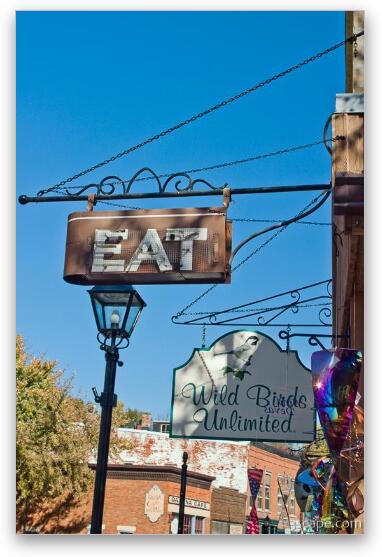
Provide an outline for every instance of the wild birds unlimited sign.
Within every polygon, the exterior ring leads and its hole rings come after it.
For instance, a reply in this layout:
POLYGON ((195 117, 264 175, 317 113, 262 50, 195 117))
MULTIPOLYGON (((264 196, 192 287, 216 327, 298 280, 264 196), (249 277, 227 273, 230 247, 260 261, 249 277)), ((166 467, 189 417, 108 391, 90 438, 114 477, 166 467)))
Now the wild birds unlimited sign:
POLYGON ((195 349, 187 363, 174 369, 170 433, 170 437, 176 437, 262 441, 309 442, 314 439, 315 429, 314 406, 310 372, 300 361, 296 351, 283 351, 276 342, 266 335, 257 332, 243 331, 235 331, 220 337, 208 348, 195 349))
POLYGON ((221 283, 230 281, 229 262, 231 251, 231 224, 226 218, 226 210, 223 206, 216 208, 191 208, 121 211, 101 211, 77 212, 69 215, 68 222, 64 274, 64 279, 68 282, 76 284, 150 284, 221 283))

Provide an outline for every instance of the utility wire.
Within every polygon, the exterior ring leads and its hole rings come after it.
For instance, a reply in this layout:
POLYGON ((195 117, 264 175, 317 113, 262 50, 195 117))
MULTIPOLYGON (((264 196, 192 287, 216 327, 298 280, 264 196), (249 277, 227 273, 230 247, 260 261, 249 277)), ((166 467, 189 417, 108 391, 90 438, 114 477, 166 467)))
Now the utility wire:
MULTIPOLYGON (((275 229, 282 229, 306 216, 308 216, 317 210, 327 199, 331 193, 331 191, 327 191, 322 193, 315 198, 301 211, 295 216, 289 219, 282 221, 264 229, 256 232, 252 234, 242 241, 236 247, 232 252, 229 263, 231 264, 232 261, 235 256, 242 247, 257 237, 271 231, 275 229), (318 201, 321 197, 322 199, 318 201)), ((247 258, 238 264, 233 270, 237 268, 243 264, 246 260, 253 256, 250 254, 247 258)))
MULTIPOLYGON (((234 222, 247 222, 268 223, 276 223, 280 222, 286 219, 261 219, 241 218, 230 218, 229 220, 233 221, 234 222)), ((302 221, 297 221, 296 224, 312 225, 321 226, 331 226, 333 225, 329 222, 322 222, 310 221, 300 220, 302 221)))
POLYGON ((51 191, 91 172, 137 150, 166 136, 181 128, 186 126, 216 111, 273 82, 317 60, 339 48, 349 42, 354 42, 359 37, 364 35, 364 30, 348 37, 342 41, 333 45, 298 63, 278 73, 269 78, 258 83, 245 90, 222 101, 207 109, 202 111, 195 115, 148 138, 143 141, 120 152, 68 178, 49 188, 40 191, 37 195, 43 195, 51 191))
MULTIPOLYGON (((283 232, 284 232, 289 225, 298 220, 299 216, 310 214, 320 207, 326 200, 329 196, 331 192, 323 192, 311 201, 293 218, 285 221, 285 224, 280 223, 281 226, 274 233, 234 267, 232 269, 231 274, 243 265, 250 259, 258 253, 267 245, 283 232)), ((176 314, 177 318, 181 317, 184 313, 207 295, 218 286, 217 282, 205 290, 176 314)), ((252 235, 239 245, 232 253, 233 255, 246 243, 254 236, 252 235)), ((259 232, 264 233, 272 230, 272 226, 271 228, 259 232)))
MULTIPOLYGON (((314 147, 329 142, 333 142, 345 140, 345 136, 337 136, 331 139, 320 140, 306 144, 284 148, 279 150, 261 154, 242 159, 220 163, 213 165, 174 172, 168 173, 158 174, 157 178, 166 178, 176 174, 192 174, 198 172, 203 172, 233 166, 244 163, 256 161, 272 157, 290 153, 314 147)), ((112 186, 120 184, 125 184, 130 182, 131 178, 124 180, 119 180, 108 182, 108 185, 112 186)), ((65 191, 71 189, 78 189, 78 186, 66 186, 65 188, 56 186, 55 191, 65 191)), ((156 178, 150 175, 150 176, 136 178, 135 181, 146 181, 155 180, 156 178)))
MULTIPOLYGON (((240 222, 253 223, 251 222, 260 223, 277 223, 282 221, 286 219, 263 219, 241 218, 229 218, 230 221, 235 222, 240 222)), ((113 202, 105 201, 101 200, 97 200, 97 204, 101 203, 104 204, 124 209, 139 210, 146 210, 143 207, 129 206, 113 202)), ((331 222, 324 222, 308 221, 303 220, 295 222, 298 224, 309 225, 322 226, 332 226, 331 222)))

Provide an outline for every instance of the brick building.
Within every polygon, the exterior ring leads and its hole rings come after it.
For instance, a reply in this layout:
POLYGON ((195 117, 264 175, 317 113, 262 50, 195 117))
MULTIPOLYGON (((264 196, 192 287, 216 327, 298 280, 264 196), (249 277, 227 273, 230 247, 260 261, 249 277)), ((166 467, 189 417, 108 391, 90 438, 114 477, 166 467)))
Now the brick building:
MULTIPOLYGON (((107 481, 107 490, 103 518, 105 534, 165 534, 176 533, 179 508, 180 468, 169 466, 114 464, 109 466, 107 481)), ((191 471, 188 474, 187 489, 187 498, 185 508, 185 533, 194 534, 210 534, 211 484, 215 477, 191 471)), ((89 523, 91 510, 89 506, 89 523)))
MULTIPOLYGON (((290 454, 286 449, 272 445, 258 442, 250 445, 248 451, 248 467, 263 469, 262 483, 256 500, 261 532, 274 534, 281 533, 298 532, 301 521, 300 510, 295 500, 294 487, 294 482, 299 465, 299 458, 290 454), (269 532, 266 531, 264 520, 267 516, 270 520, 269 532), (279 485, 284 493, 286 501, 287 513, 284 505, 279 485)), ((247 515, 249 514, 252 502, 250 494, 248 489, 247 506, 247 515)))
MULTIPOLYGON (((257 467, 264 470, 262 485, 256 501, 261 526, 260 533, 288 533, 296 530, 295 524, 290 525, 283 509, 278 486, 278 481, 287 486, 289 515, 292 523, 300 518, 294 498, 293 483, 299 464, 298 459, 290 454, 287 448, 275 444, 171 438, 168 434, 144 429, 123 429, 118 433, 131 441, 131 449, 120 454, 120 463, 109 463, 106 488, 103 522, 103 534, 169 534, 177 532, 182 455, 185 450, 188 454, 188 473, 185 512, 185 534, 244 534, 251 505, 251 500, 247 476, 249 468, 257 467), (264 519, 268 516, 270 520, 269 532, 265 532, 264 519)), ((76 507, 60 508, 59 515, 54 511, 48 521, 40 522, 38 516, 32 526, 42 533, 69 533, 88 534, 90 525, 93 494, 89 493, 76 507)), ((91 469, 95 470, 95 461, 88 463, 91 469)))
POLYGON ((246 515, 245 515, 247 495, 240 493, 236 490, 225 487, 213 488, 212 492, 211 515, 211 534, 243 534, 245 530, 246 515))
POLYGON ((122 533, 120 526, 130 527, 131 533, 171 533, 171 522, 177 519, 177 508, 180 485, 180 468, 183 452, 188 451, 188 477, 185 514, 185 528, 187 533, 222 534, 245 534, 245 524, 251 508, 251 499, 247 476, 248 468, 258 467, 264 470, 262 485, 257 500, 257 507, 262 533, 287 533, 299 530, 300 514, 294 495, 294 479, 299 466, 299 459, 291 454, 285 446, 275 444, 171 438, 166 433, 144 430, 121 429, 118 434, 130 440, 133 448, 120 455, 125 464, 111 466, 108 476, 104 515, 105 533, 122 533), (151 523, 144 512, 144 498, 154 485, 158 486, 164 495, 164 513, 158 521, 151 523), (279 483, 285 491, 288 516, 285 511, 279 488, 279 483), (268 516, 270 520, 269 532, 265 532, 264 519, 268 516), (133 507, 127 503, 132 497, 134 501, 133 507), (196 512, 196 508, 202 509, 202 513, 196 512))

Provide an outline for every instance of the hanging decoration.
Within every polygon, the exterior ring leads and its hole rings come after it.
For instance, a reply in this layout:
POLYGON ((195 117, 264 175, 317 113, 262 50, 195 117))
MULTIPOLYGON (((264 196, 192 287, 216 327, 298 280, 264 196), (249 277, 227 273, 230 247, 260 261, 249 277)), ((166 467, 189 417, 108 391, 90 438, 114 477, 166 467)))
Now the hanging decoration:
POLYGON ((258 516, 256 508, 256 498, 259 491, 262 479, 263 474, 263 470, 259 469, 248 469, 248 476, 250 491, 252 498, 252 507, 248 521, 246 527, 246 534, 258 534, 260 533, 258 516))
POLYGON ((307 470, 309 475, 310 468, 306 468, 300 467, 296 474, 294 487, 296 500, 301 512, 305 512, 307 506, 309 501, 313 496, 313 491, 314 487, 318 487, 316 480, 313 485, 304 481, 304 474, 307 470))
POLYGON ((337 461, 340 454, 351 426, 352 418, 357 394, 362 356, 360 351, 343 348, 333 349, 314 352, 311 359, 313 390, 319 417, 332 458, 337 461))
MULTIPOLYGON (((310 511, 316 521, 313 528, 316 533, 349 533, 349 520, 358 514, 363 506, 362 494, 355 484, 362 474, 363 452, 363 412, 356 404, 362 357, 360 351, 344 348, 335 349, 319 351, 312 354, 312 379, 315 402, 328 450, 327 452, 323 443, 316 443, 315 447, 309 447, 305 452, 305 457, 309 459, 310 466, 307 470, 313 482, 316 482, 315 493, 310 511)), ((299 479, 307 482, 307 478, 300 474, 299 479)))
POLYGON ((351 484, 362 479, 364 474, 364 412, 361 406, 355 405, 353 413, 353 418, 346 440, 338 458, 336 468, 338 474, 342 480, 350 484, 351 484))

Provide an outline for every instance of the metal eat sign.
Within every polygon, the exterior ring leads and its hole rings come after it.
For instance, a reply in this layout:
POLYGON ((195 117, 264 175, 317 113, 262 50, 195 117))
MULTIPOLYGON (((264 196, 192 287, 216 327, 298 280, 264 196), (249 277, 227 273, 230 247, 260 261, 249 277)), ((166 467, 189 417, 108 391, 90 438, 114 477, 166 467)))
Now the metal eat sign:
POLYGON ((78 284, 129 284, 216 283, 230 282, 229 261, 231 250, 231 223, 227 221, 225 207, 216 208, 168 209, 125 211, 115 211, 77 212, 69 215, 68 223, 64 275, 64 279, 68 282, 78 284))
POLYGON ((208 348, 195 349, 187 363, 180 367, 174 369, 170 432, 170 437, 176 437, 262 441, 307 442, 313 441, 315 434, 314 405, 310 371, 300 361, 296 351, 283 351, 273 339, 256 331, 235 331, 220 337, 208 348))

